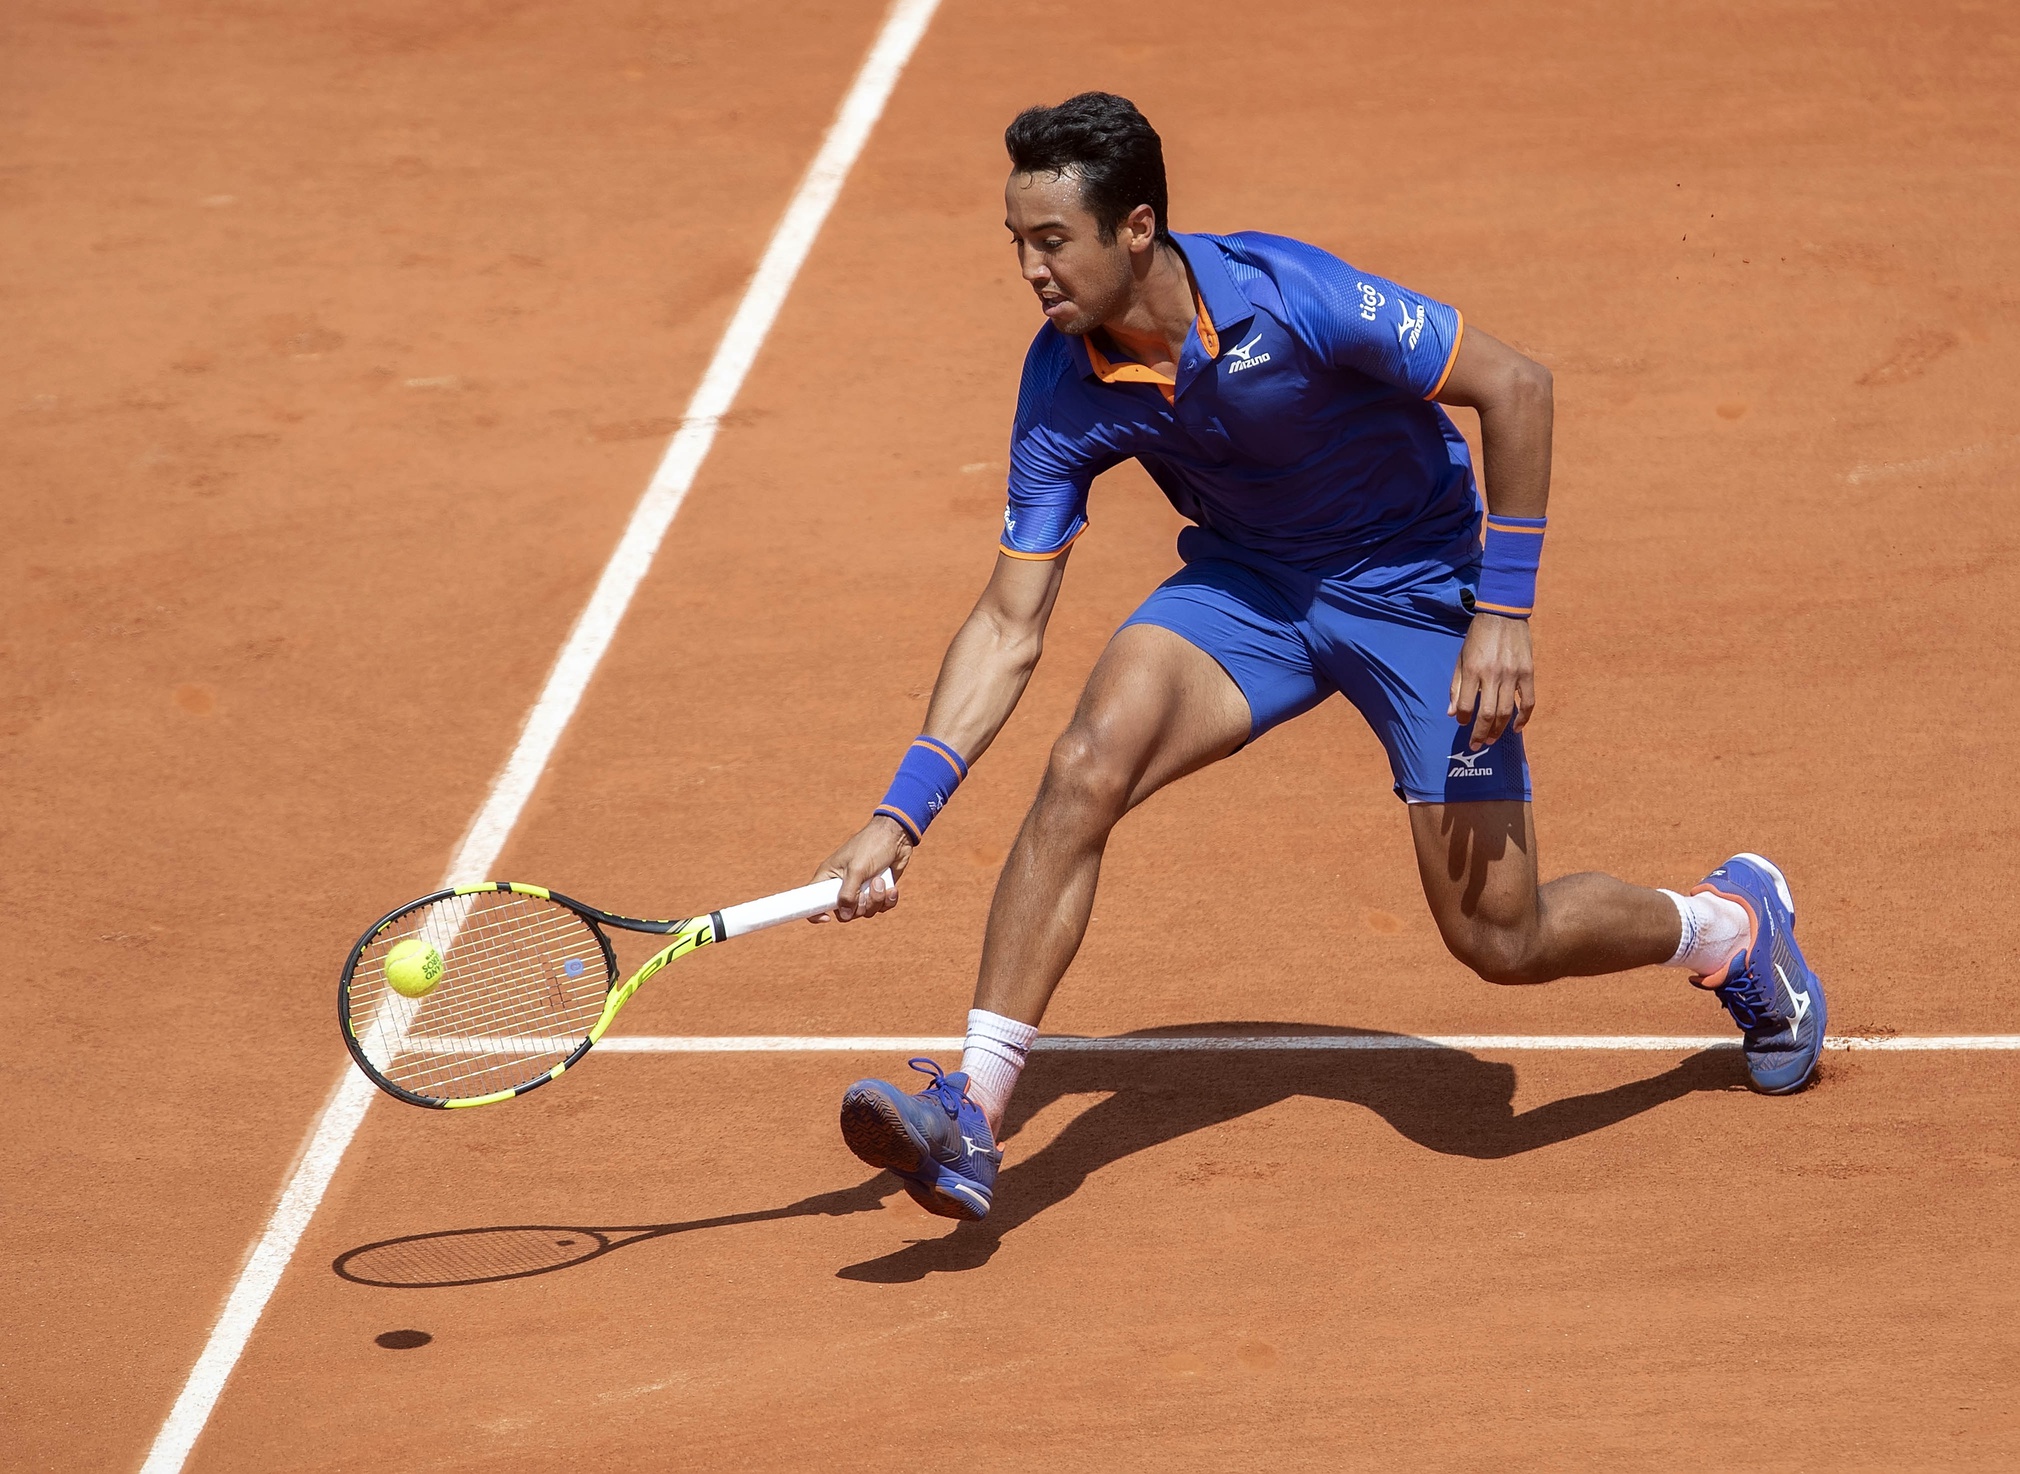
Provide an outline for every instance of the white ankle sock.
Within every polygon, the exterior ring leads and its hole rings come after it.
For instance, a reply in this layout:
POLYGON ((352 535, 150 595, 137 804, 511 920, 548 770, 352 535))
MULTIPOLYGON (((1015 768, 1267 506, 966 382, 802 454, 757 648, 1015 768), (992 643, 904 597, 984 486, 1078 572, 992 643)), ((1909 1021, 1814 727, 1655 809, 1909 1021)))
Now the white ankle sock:
POLYGON ((986 1010, 970 1009, 960 1069, 969 1076, 968 1093, 989 1119, 993 1133, 997 1128, 1038 1031, 1036 1027, 986 1010))
POLYGON ((1741 905, 1706 891, 1689 897, 1666 889, 1662 891, 1676 904, 1681 920, 1681 935, 1675 954, 1663 965, 1685 968, 1696 978, 1716 975, 1750 941, 1751 931, 1747 912, 1741 905))

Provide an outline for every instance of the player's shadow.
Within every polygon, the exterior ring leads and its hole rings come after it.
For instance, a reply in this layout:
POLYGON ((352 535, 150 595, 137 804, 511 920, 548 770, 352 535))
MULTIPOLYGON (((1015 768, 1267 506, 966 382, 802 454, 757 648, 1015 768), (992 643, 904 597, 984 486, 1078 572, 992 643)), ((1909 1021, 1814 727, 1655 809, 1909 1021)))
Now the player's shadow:
MULTIPOLYGON (((1744 1068, 1737 1050, 1704 1050, 1655 1076, 1514 1112, 1515 1067, 1391 1035, 1310 1025, 1245 1023, 1178 1026, 1126 1037, 1277 1035, 1359 1037, 1408 1048, 1039 1052, 1023 1076, 1004 1129, 1010 1157, 988 1219, 837 1272, 842 1279, 898 1284, 985 1265, 1006 1235, 1076 1192, 1093 1172, 1130 1155, 1300 1095, 1366 1106, 1408 1139, 1435 1152, 1484 1159, 1505 1158, 1594 1132, 1692 1092, 1744 1088, 1744 1068), (1015 1137, 1034 1116, 1063 1097, 1102 1095, 1042 1149, 1020 1158, 1015 1137)), ((880 1173, 856 1185, 771 1208, 683 1221, 612 1227, 522 1224, 434 1231, 360 1245, 336 1256, 331 1270, 351 1283, 379 1288, 424 1289, 494 1284, 572 1269, 644 1241, 785 1219, 876 1212, 900 1187, 889 1174, 880 1173)))
MULTIPOLYGON (((1409 1140, 1438 1153, 1495 1161, 1595 1132, 1694 1092, 1744 1088, 1744 1065, 1737 1050, 1701 1050, 1658 1074, 1596 1092, 1558 1099, 1519 1113, 1513 1109, 1516 1069, 1457 1049, 1427 1047, 1158 1052, 1038 1052, 1022 1077, 1004 1125, 1008 1164, 999 1178, 989 1218, 839 1271, 841 1278, 878 1283, 911 1282, 931 1273, 970 1270, 989 1262, 1004 1237, 1077 1191, 1092 1173, 1127 1156, 1299 1096, 1364 1105, 1409 1140), (1051 1143, 1024 1159, 1015 1151, 1015 1135, 1039 1112, 1064 1096, 1106 1095, 1073 1119, 1051 1143)), ((1369 1031, 1297 1025, 1247 1023, 1185 1026, 1147 1031, 1134 1037, 1226 1035, 1372 1036, 1369 1031)))

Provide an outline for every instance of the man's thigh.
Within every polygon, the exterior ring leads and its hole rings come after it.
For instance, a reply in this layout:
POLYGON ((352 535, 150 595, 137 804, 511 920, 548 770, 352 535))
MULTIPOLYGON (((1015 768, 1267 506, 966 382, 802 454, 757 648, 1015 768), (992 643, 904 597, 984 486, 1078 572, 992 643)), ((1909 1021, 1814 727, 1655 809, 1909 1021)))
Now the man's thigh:
POLYGON ((1079 759, 1116 773, 1127 788, 1127 807, 1135 807, 1162 786, 1237 751, 1248 739, 1252 717, 1243 693, 1213 657, 1173 631, 1153 624, 1128 624, 1116 633, 1091 673, 1072 722, 1061 742, 1079 759))
POLYGON ((1241 695, 1250 723, 1243 740, 1249 741, 1317 704, 1333 693, 1335 684, 1318 668, 1303 621, 1302 606, 1292 593, 1258 570, 1220 557, 1191 561, 1160 585, 1130 617, 1117 637, 1148 626, 1167 630, 1209 658, 1241 695))
POLYGON ((1428 905, 1443 935, 1449 938, 1477 927, 1524 929, 1536 920, 1537 874, 1532 807, 1524 801, 1450 803, 1411 803, 1409 813, 1418 869, 1428 905))

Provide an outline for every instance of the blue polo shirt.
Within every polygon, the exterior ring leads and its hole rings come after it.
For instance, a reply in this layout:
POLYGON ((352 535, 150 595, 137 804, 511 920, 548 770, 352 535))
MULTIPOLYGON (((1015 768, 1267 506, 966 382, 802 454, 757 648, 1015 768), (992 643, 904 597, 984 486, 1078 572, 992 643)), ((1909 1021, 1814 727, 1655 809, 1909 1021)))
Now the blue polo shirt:
POLYGON ((1076 339, 1045 324, 1027 352, 1013 432, 1002 550, 1017 558, 1055 558, 1086 528, 1089 486, 1097 475, 1133 456, 1142 464, 1181 515, 1236 545, 1307 570, 1334 574, 1358 566, 1439 559, 1457 564, 1477 553, 1478 503, 1467 445, 1434 398, 1449 375, 1464 330, 1460 312, 1295 240, 1252 231, 1225 235, 1174 234, 1194 281, 1197 314, 1172 380, 1122 355, 1104 333, 1076 339))

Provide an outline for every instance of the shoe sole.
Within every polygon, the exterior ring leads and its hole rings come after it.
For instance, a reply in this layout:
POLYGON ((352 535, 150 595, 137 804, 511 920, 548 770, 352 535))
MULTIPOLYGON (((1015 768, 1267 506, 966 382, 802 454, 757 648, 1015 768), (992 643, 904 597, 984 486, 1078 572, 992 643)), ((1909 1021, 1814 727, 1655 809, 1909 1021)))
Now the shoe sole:
POLYGON ((840 1124, 844 1142, 857 1157, 870 1166, 905 1174, 918 1173, 925 1157, 904 1124, 894 1105, 881 1095, 866 1090, 846 1095, 841 1107, 840 1124))
POLYGON ((987 1202, 978 1210, 973 1202, 923 1179, 922 1170, 932 1165, 905 1126, 894 1105, 879 1093, 865 1091, 848 1093, 841 1106, 840 1125, 845 1144, 865 1164, 898 1174, 907 1192, 920 1207, 937 1216, 965 1221, 979 1221, 987 1214, 987 1202))

